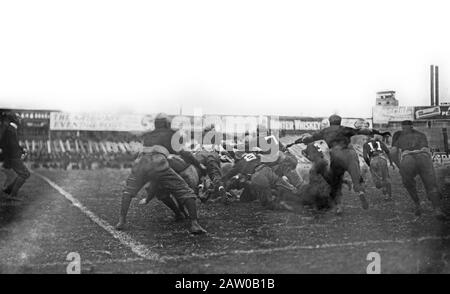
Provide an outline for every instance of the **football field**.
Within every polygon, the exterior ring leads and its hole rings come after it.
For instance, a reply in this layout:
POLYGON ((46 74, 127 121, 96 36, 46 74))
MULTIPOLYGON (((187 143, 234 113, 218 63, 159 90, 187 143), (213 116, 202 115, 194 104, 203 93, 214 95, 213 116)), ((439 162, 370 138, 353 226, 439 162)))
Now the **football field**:
MULTIPOLYGON (((187 232, 188 222, 174 222, 171 212, 161 203, 155 199, 146 206, 138 205, 139 196, 133 201, 129 212, 127 229, 121 232, 113 228, 117 222, 122 187, 129 171, 123 170, 104 169, 100 170, 36 170, 20 192, 26 199, 19 205, 4 201, 0 205, 0 273, 66 273, 73 254, 80 257, 81 273, 365 273, 372 260, 368 260, 368 253, 375 252, 379 254, 381 273, 450 273, 450 223, 437 220, 431 214, 431 207, 419 185, 420 196, 424 201, 424 213, 419 219, 414 215, 413 205, 402 185, 397 171, 392 172, 393 188, 393 201, 385 202, 380 192, 374 188, 371 180, 367 178, 369 210, 365 211, 361 208, 358 197, 344 188, 344 215, 336 216, 333 211, 319 213, 306 209, 293 212, 264 210, 259 203, 210 203, 200 204, 199 213, 201 223, 209 233, 200 237, 191 235, 187 232)), ((449 186, 441 184, 445 205, 449 207, 449 186)))

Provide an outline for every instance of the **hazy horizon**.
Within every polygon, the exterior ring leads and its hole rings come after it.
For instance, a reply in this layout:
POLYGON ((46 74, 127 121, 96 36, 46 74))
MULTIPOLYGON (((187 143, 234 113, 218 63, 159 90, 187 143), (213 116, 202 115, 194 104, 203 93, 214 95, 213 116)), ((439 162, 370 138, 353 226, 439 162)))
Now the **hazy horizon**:
POLYGON ((197 107, 205 114, 304 116, 326 117, 334 112, 347 117, 370 117, 377 91, 394 90, 401 105, 429 105, 429 65, 439 65, 440 79, 440 98, 442 102, 450 101, 449 75, 450 69, 450 41, 445 39, 450 22, 446 1, 383 1, 366 2, 345 0, 304 2, 292 1, 169 1, 159 2, 137 1, 81 1, 73 2, 51 1, 10 1, 0 3, 0 107, 126 113, 152 113, 161 112, 192 115, 197 107))

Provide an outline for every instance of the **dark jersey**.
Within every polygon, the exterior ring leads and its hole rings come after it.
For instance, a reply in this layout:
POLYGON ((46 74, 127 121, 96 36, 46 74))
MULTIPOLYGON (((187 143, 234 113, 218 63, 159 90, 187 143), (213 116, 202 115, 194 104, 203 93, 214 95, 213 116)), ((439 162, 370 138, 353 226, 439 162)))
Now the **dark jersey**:
POLYGON ((24 151, 22 147, 19 144, 17 134, 17 128, 14 124, 10 123, 6 128, 3 133, 3 135, 0 142, 0 147, 2 150, 2 157, 5 159, 17 159, 21 157, 24 151))
POLYGON ((392 144, 393 147, 396 147, 402 150, 407 150, 411 151, 415 150, 419 150, 425 147, 428 147, 428 141, 426 135, 414 129, 409 129, 411 130, 406 130, 398 131, 393 135, 392 144))
POLYGON ((156 129, 143 135, 143 143, 144 147, 149 147, 157 145, 163 146, 167 149, 169 153, 174 154, 179 154, 187 163, 192 164, 198 168, 201 168, 200 164, 195 158, 192 153, 182 150, 178 151, 178 152, 173 149, 172 144, 172 138, 176 132, 169 128, 156 128, 156 129))
POLYGON ((0 118, 0 142, 2 141, 2 137, 3 137, 5 132, 8 127, 8 122, 2 118, 0 118))
POLYGON ((178 153, 173 150, 171 140, 172 142, 172 138, 175 133, 176 132, 169 128, 158 128, 154 130, 143 135, 143 144, 146 148, 147 147, 158 145, 165 147, 171 154, 175 154, 178 153))
POLYGON ((385 144, 379 140, 375 139, 371 139, 363 145, 363 157, 366 163, 370 166, 370 160, 374 157, 380 155, 384 153, 389 157, 390 156, 390 152, 389 150, 385 144))

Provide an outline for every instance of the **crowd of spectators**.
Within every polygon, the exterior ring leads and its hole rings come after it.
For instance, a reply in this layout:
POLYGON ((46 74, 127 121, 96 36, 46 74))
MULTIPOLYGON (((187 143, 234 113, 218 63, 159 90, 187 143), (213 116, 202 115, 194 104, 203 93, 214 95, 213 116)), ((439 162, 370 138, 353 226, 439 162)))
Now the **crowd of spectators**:
POLYGON ((129 151, 114 153, 103 153, 99 152, 89 153, 85 153, 74 151, 67 151, 63 152, 56 152, 52 153, 44 152, 30 152, 25 161, 30 163, 31 167, 35 169, 39 168, 52 169, 78 169, 87 170, 91 169, 112 168, 120 169, 123 168, 130 168, 138 153, 129 151))
POLYGON ((51 169, 81 169, 86 170, 90 169, 113 168, 130 168, 137 155, 140 145, 140 139, 138 134, 123 132, 101 132, 67 131, 53 131, 48 138, 31 140, 27 139, 20 141, 21 145, 27 150, 27 156, 24 160, 34 169, 40 168, 51 169))

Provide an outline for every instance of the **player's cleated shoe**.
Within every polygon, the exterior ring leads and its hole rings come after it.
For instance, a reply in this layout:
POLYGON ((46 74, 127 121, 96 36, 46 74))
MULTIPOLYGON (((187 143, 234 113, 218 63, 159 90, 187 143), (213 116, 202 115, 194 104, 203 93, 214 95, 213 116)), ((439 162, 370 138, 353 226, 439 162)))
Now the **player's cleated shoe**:
POLYGON ((359 196, 361 203, 363 209, 366 210, 369 208, 369 205, 365 197, 365 193, 363 192, 359 192, 359 196))
POLYGON ((422 215, 422 209, 420 205, 416 205, 414 213, 416 217, 417 216, 418 217, 422 215))
POLYGON ((202 234, 206 234, 207 232, 206 230, 201 227, 197 221, 193 221, 189 230, 190 233, 193 234, 198 235, 202 234))
POLYGON ((392 198, 392 189, 391 184, 388 184, 387 188, 386 186, 386 192, 384 200, 386 201, 390 201, 394 200, 392 198))
POLYGON ((116 224, 115 229, 120 230, 124 230, 126 225, 126 221, 122 220, 118 220, 120 221, 116 224))
POLYGON ((343 211, 343 205, 341 204, 337 204, 336 207, 336 215, 342 215, 343 211))

